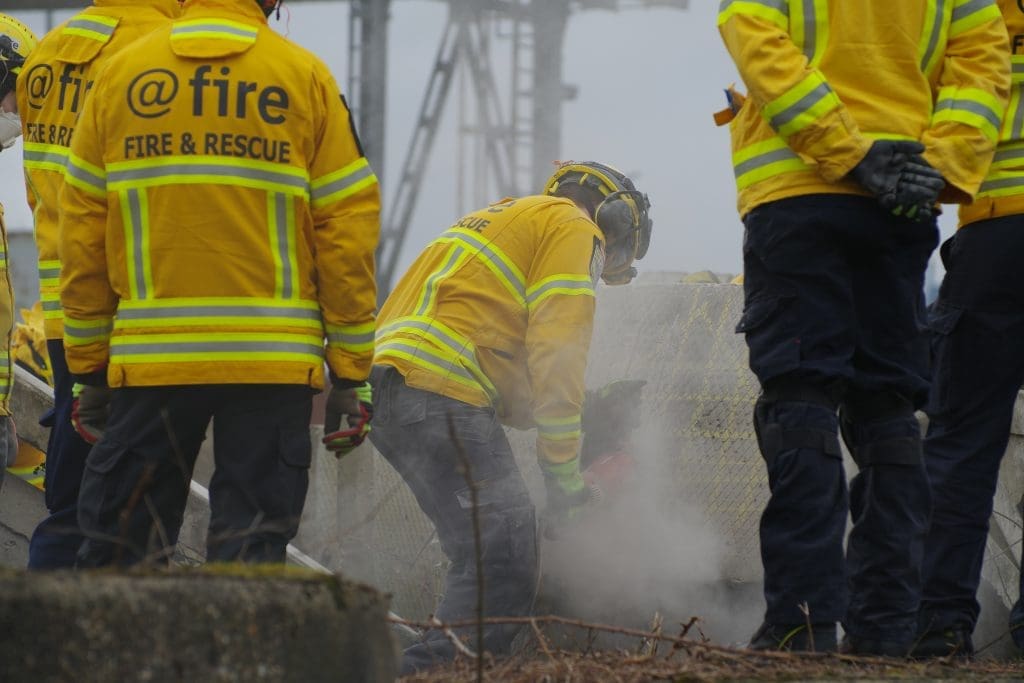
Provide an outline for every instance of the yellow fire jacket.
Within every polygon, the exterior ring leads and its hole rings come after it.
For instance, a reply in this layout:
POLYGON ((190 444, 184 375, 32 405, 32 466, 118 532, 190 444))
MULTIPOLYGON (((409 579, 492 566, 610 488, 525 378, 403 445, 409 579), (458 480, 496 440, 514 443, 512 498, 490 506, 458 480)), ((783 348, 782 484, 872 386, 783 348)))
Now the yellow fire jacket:
POLYGON ((10 350, 11 336, 14 324, 14 296, 7 261, 8 244, 6 228, 3 218, 3 208, 0 204, 0 281, 0 336, 0 383, 0 416, 7 416, 11 414, 9 405, 10 393, 13 383, 13 370, 10 350))
POLYGON ((506 200, 465 216, 424 249, 386 301, 379 314, 375 363, 396 367, 411 386, 478 406, 493 406, 504 424, 523 429, 538 427, 537 455, 550 466, 576 464, 586 361, 593 325, 595 284, 604 263, 603 235, 589 217, 570 200, 541 195, 506 200))
POLYGON ((365 380, 372 364, 375 304, 374 252, 378 239, 380 202, 377 181, 362 152, 337 85, 321 60, 272 31, 253 0, 188 0, 181 18, 110 57, 79 119, 69 155, 59 221, 64 341, 70 371, 83 376, 107 367, 110 386, 189 384, 264 383, 323 385, 323 358, 338 377, 365 380))
POLYGON ((77 117, 92 86, 96 74, 108 57, 180 14, 179 0, 148 0, 142 3, 131 0, 94 0, 94 4, 48 33, 31 53, 18 79, 17 100, 23 127, 24 163, 29 205, 33 211, 39 262, 40 298, 45 314, 45 331, 47 339, 62 339, 63 329, 59 293, 60 262, 58 257, 57 204, 68 152, 77 117))
POLYGON ((1024 5, 1016 0, 998 0, 1010 37, 1011 68, 1012 68, 1010 101, 1001 127, 998 146, 988 173, 973 203, 960 206, 960 226, 981 220, 1015 214, 1024 213, 1024 103, 1021 98, 1024 93, 1024 5))
POLYGON ((994 0, 933 0, 909 2, 875 0, 721 0, 718 21, 719 30, 750 93, 730 123, 734 167, 741 215, 762 203, 793 196, 818 193, 867 194, 858 184, 843 177, 861 160, 875 138, 920 140, 926 147, 925 157, 948 181, 941 201, 967 202, 977 192, 993 154, 1008 95, 1009 77, 1006 30, 994 0))

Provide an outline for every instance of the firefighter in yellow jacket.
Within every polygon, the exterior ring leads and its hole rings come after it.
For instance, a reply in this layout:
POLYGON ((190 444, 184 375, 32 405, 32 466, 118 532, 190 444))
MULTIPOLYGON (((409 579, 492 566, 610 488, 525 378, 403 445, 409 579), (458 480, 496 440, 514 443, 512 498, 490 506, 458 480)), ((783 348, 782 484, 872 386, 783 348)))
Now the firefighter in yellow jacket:
POLYGON ((29 204, 33 211, 39 263, 40 296, 45 318, 44 326, 54 386, 54 410, 49 419, 51 430, 47 446, 45 477, 45 496, 49 515, 34 530, 29 549, 29 569, 52 569, 72 567, 82 539, 77 530, 77 502, 85 461, 92 444, 78 434, 71 423, 72 381, 64 358, 62 313, 59 295, 60 260, 58 254, 58 197, 63 181, 63 174, 77 118, 94 83, 96 74, 107 59, 139 38, 168 23, 181 12, 179 0, 94 0, 93 4, 47 34, 27 62, 18 97, 24 131, 24 162, 29 204))
POLYGON ((78 566, 125 564, 171 552, 178 534, 195 459, 212 418, 216 470, 210 483, 211 517, 207 554, 209 560, 284 561, 286 544, 296 532, 307 489, 311 450, 309 427, 313 392, 324 386, 324 359, 330 371, 332 411, 348 415, 359 433, 343 437, 350 448, 366 428, 368 402, 359 402, 372 362, 375 298, 373 255, 379 232, 379 192, 337 86, 322 61, 269 29, 266 20, 277 0, 186 0, 181 17, 118 53, 107 62, 78 121, 68 160, 59 221, 64 342, 68 366, 78 385, 73 417, 83 433, 104 431, 88 457, 79 500, 79 522, 86 539, 78 554, 78 566))
MULTIPOLYGON (((37 44, 36 37, 30 29, 19 21, 5 14, 0 14, 0 148, 9 148, 21 133, 21 127, 15 91, 26 60, 37 44)), ((14 298, 7 261, 7 233, 3 218, 3 209, 0 205, 0 483, 8 464, 14 464, 18 448, 15 426, 10 410, 9 400, 14 378, 10 350, 11 335, 14 324, 14 298)))
MULTIPOLYGON (((385 302, 379 315, 372 381, 377 412, 370 440, 406 481, 435 528, 451 564, 436 617, 446 622, 475 617, 477 580, 468 475, 477 490, 486 616, 523 616, 531 610, 536 582, 535 511, 501 425, 537 430, 537 453, 546 484, 548 523, 556 525, 588 499, 578 461, 585 368, 595 306, 594 291, 599 277, 611 284, 627 283, 637 274, 631 263, 645 254, 650 238, 649 202, 628 178, 610 167, 591 162, 561 164, 541 195, 508 199, 464 216, 426 247, 385 302)), ((453 645, 442 632, 432 632, 404 653, 402 671, 408 673, 454 657, 453 645)), ((496 625, 485 629, 485 648, 494 654, 506 653, 516 629, 496 625)))
MULTIPOLYGON (((1011 39, 1012 89, 993 162, 973 202, 960 209, 960 228, 940 249, 946 271, 937 300, 928 311, 933 347, 933 386, 926 409, 930 421, 923 448, 935 505, 924 551, 921 614, 916 656, 973 655, 972 635, 980 613, 977 593, 999 468, 1008 443, 1014 404, 1024 380, 1024 357, 1020 352, 1020 341, 1024 336, 1024 277, 1021 272, 1021 256, 1024 250, 1024 5, 1014 0, 998 0, 1011 39)), ((1018 600, 1011 615, 1011 636, 1024 650, 1024 600, 1018 600)))
POLYGON ((753 418, 772 493, 759 525, 767 612, 751 648, 835 649, 837 620, 844 622, 846 651, 865 654, 906 655, 915 639, 920 588, 920 563, 931 503, 915 412, 928 394, 927 340, 923 335, 923 272, 937 241, 935 201, 967 202, 977 194, 996 146, 1010 82, 1006 31, 994 0, 948 0, 941 2, 893 2, 889 0, 722 0, 717 27, 749 91, 745 99, 731 93, 731 133, 734 171, 744 225, 744 313, 736 331, 745 333, 752 368, 763 387, 753 418), (837 438, 841 433, 860 469, 848 492, 837 438), (843 542, 848 512, 854 521, 844 559, 843 542))

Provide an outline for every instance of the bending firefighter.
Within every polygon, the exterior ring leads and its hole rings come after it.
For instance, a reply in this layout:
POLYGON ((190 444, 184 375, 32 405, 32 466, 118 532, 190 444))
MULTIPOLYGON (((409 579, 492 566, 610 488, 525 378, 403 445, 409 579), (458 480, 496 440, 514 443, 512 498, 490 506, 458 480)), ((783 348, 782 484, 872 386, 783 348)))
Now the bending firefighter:
MULTIPOLYGON (((380 312, 372 378, 376 416, 370 440, 404 479, 435 526, 443 549, 451 562, 436 617, 445 622, 475 618, 477 586, 470 480, 476 489, 480 527, 485 616, 522 616, 531 612, 537 578, 535 510, 501 425, 537 430, 537 451, 547 490, 546 522, 556 528, 590 498, 581 475, 578 457, 586 359, 592 331, 595 283, 626 284, 636 275, 631 263, 646 254, 651 232, 647 199, 625 176, 602 164, 572 162, 561 165, 545 186, 545 194, 505 200, 465 216, 425 248, 387 300, 380 312)), ((408 673, 454 658, 453 644, 437 629, 405 651, 401 670, 408 673)), ((517 629, 491 625, 485 629, 485 649, 496 654, 507 653, 517 629)), ((455 629, 464 636, 473 629, 455 629)))
POLYGON ((837 621, 845 628, 844 650, 859 654, 906 655, 915 641, 921 585, 920 565, 932 506, 915 409, 922 407, 929 389, 927 340, 923 333, 923 274, 939 236, 934 216, 936 201, 967 202, 977 193, 995 149, 1010 83, 1006 32, 994 0, 953 0, 937 3, 878 0, 722 0, 718 28, 750 93, 744 100, 732 93, 729 113, 734 168, 744 226, 744 312, 736 331, 745 333, 750 365, 763 387, 753 415, 760 448, 767 467, 770 497, 759 524, 767 613, 749 645, 754 648, 835 649, 837 621), (838 439, 840 431, 859 469, 848 490, 838 439), (843 546, 848 513, 853 522, 845 555, 843 546))
MULTIPOLYGON (((13 369, 10 351, 11 335, 14 325, 14 298, 7 258, 8 250, 7 232, 3 217, 3 209, 0 205, 0 483, 9 464, 13 465, 17 456, 18 446, 15 426, 10 409, 10 394, 13 383, 13 369)), ((26 59, 36 47, 36 37, 30 29, 14 18, 0 13, 0 148, 9 148, 21 133, 18 104, 16 98, 16 84, 21 79, 26 59)))
POLYGON ((51 428, 47 447, 44 487, 48 515, 35 529, 29 546, 29 569, 52 569, 72 567, 82 539, 77 522, 77 503, 84 464, 96 436, 82 437, 72 425, 72 379, 65 362, 63 316, 59 293, 61 265, 58 254, 58 203, 73 132, 97 72, 109 58, 142 36, 170 22, 180 11, 178 0, 95 0, 93 4, 48 33, 25 65, 26 78, 18 89, 19 108, 23 112, 25 173, 29 204, 33 211, 36 243, 39 256, 40 299, 45 317, 44 327, 54 390, 54 409, 42 422, 51 428), (47 87, 48 79, 58 79, 58 87, 47 87))
POLYGON ((331 371, 333 405, 363 422, 356 387, 366 380, 372 363, 375 296, 373 257, 379 230, 378 183, 363 154, 341 94, 325 64, 266 25, 277 0, 187 0, 181 17, 110 58, 81 115, 69 155, 59 223, 65 354, 78 388, 75 409, 82 431, 103 433, 87 458, 77 511, 84 539, 76 565, 89 567, 167 558, 177 540, 195 460, 212 419, 215 470, 211 480, 207 560, 281 562, 297 529, 306 496, 311 455, 309 432, 313 393, 324 386, 324 360, 331 371), (141 95, 137 83, 153 76, 180 84, 175 96, 156 103, 141 95), (224 106, 226 89, 238 95, 224 106))

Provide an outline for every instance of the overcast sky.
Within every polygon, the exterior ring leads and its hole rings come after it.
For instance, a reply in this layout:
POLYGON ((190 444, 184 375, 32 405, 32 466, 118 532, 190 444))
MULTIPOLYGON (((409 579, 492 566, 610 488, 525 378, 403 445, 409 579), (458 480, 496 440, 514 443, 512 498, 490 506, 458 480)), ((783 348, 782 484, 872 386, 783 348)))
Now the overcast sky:
MULTIPOLYGON (((651 250, 639 265, 641 270, 712 271, 739 272, 742 228, 737 217, 727 129, 714 127, 711 114, 724 106, 722 89, 739 78, 716 30, 717 1, 695 0, 688 11, 664 9, 578 12, 571 16, 565 48, 565 82, 578 88, 578 96, 564 107, 563 150, 551 150, 551 159, 593 159, 609 163, 632 175, 639 188, 651 196, 654 231, 651 250)), ((385 203, 389 201, 393 178, 402 164, 447 14, 446 3, 422 0, 399 0, 393 4, 390 40, 385 203)), ((455 99, 446 110, 446 124, 438 140, 400 265, 407 265, 423 245, 445 229, 460 212, 456 204, 455 99)), ((290 12, 271 25, 323 57, 345 90, 348 3, 290 3, 290 12)), ((30 220, 21 179, 19 146, 0 154, 0 176, 8 181, 2 194, 9 230, 29 229, 30 220)), ((41 33, 47 24, 44 12, 25 12, 17 16, 41 33)), ((495 43, 500 77, 508 70, 501 60, 502 43, 495 43)), ((954 216, 949 211, 942 221, 948 234, 954 216)), ((69 14, 57 12, 58 22, 69 14)))

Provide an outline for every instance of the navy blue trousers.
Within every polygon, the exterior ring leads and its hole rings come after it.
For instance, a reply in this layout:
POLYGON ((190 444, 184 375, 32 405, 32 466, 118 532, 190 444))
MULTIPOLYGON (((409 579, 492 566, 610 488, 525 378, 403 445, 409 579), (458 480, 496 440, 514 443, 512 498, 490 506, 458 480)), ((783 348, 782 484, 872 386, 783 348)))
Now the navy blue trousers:
POLYGON ((736 331, 745 333, 751 367, 764 388, 780 384, 811 387, 828 401, 805 400, 798 395, 757 405, 758 428, 815 436, 822 443, 807 442, 765 454, 771 494, 760 524, 761 551, 765 574, 766 622, 801 625, 806 620, 799 606, 806 603, 812 622, 843 621, 846 631, 857 638, 910 642, 916 630, 920 583, 919 565, 931 502, 924 467, 920 460, 920 437, 912 409, 923 404, 929 387, 922 287, 926 265, 939 237, 935 221, 916 223, 885 213, 872 198, 841 195, 812 195, 776 201, 756 208, 745 217, 744 266, 745 313, 736 331), (848 493, 842 461, 836 454, 840 411, 856 398, 859 406, 870 405, 874 396, 905 403, 905 409, 887 414, 848 410, 847 438, 861 448, 873 447, 882 458, 863 464, 848 493), (917 450, 914 464, 885 463, 885 447, 895 439, 917 450), (844 560, 843 543, 848 510, 854 521, 844 560))
POLYGON ((135 564, 145 560, 167 560, 178 538, 195 461, 212 418, 215 470, 209 486, 211 518, 207 542, 207 561, 284 562, 287 543, 296 535, 308 486, 308 471, 311 461, 310 422, 313 392, 309 387, 293 385, 200 385, 120 388, 113 392, 108 428, 88 456, 78 504, 80 526, 85 539, 79 551, 77 567, 135 564))
MULTIPOLYGON (((475 407, 440 395, 408 387, 398 371, 384 366, 376 366, 371 376, 375 408, 371 440, 380 453, 398 471, 437 530, 438 539, 450 563, 445 579, 444 594, 434 614, 442 622, 476 619, 478 580, 470 491, 459 450, 468 465, 469 475, 477 488, 484 590, 484 616, 524 616, 530 614, 535 596, 537 576, 536 524, 534 507, 503 430, 492 409, 475 407)), ((441 631, 433 630, 403 653, 401 675, 429 668, 453 659, 456 653, 449 639, 441 631)), ((498 655, 508 652, 519 627, 497 625, 484 628, 484 649, 498 655)), ((454 632, 475 649, 475 628, 459 628, 454 632)))
POLYGON ((49 514, 35 529, 30 542, 28 568, 33 569, 56 569, 73 567, 82 538, 77 522, 77 502, 86 459, 92 446, 78 435, 71 423, 72 393, 73 381, 67 367, 62 340, 47 340, 47 347, 54 383, 54 402, 51 429, 48 441, 44 474, 45 502, 49 514))
MULTIPOLYGON (((924 582, 921 609, 922 630, 956 628, 972 631, 981 612, 976 597, 1001 460, 1007 447, 1014 403, 1024 379, 1024 275, 1020 258, 1024 251, 1024 216, 1011 216, 973 223, 961 229, 943 245, 942 256, 947 271, 938 298, 930 310, 929 321, 932 337, 934 385, 928 405, 929 427, 925 441, 926 464, 934 498, 934 508, 923 567, 924 582)), ((1014 611, 1015 619, 1024 623, 1024 609, 1019 602, 1014 611)), ((1024 632, 1015 634, 1024 645, 1024 632)))

